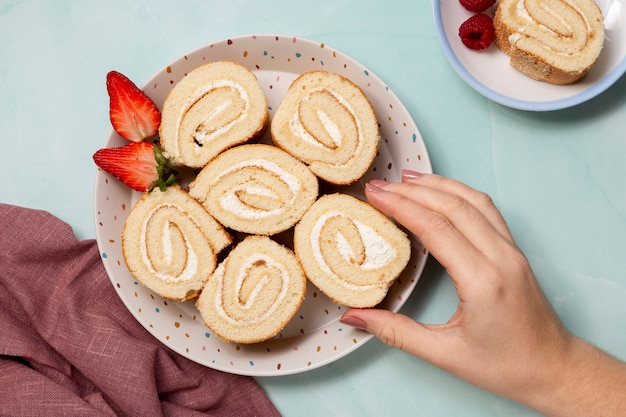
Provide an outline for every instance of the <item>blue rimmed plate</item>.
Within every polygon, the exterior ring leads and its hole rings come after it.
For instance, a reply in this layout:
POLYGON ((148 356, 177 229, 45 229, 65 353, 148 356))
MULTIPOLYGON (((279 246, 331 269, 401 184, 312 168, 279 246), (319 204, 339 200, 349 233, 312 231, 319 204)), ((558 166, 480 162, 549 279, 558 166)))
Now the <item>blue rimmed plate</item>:
MULTIPOLYGON (((604 48, 597 63, 580 83, 563 86, 532 80, 512 68, 509 64, 508 56, 501 52, 495 44, 482 51, 471 50, 463 45, 458 35, 458 29, 462 22, 473 14, 462 7, 458 0, 433 0, 433 11, 437 34, 446 56, 454 69, 460 77, 479 93, 493 101, 513 108, 532 111, 547 111, 563 109, 577 105, 593 98, 605 91, 621 77, 626 70, 626 0, 596 0, 603 12, 605 27, 605 39, 604 48)), ((497 4, 485 12, 492 16, 497 4)))

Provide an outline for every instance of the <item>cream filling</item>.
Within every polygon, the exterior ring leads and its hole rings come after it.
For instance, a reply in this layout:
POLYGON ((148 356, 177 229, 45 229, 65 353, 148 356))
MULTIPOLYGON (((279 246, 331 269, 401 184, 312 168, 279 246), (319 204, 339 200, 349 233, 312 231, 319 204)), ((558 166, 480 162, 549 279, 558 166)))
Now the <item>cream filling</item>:
MULTIPOLYGON (((249 219, 261 219, 281 214, 285 208, 279 208, 271 210, 260 210, 252 208, 242 203, 236 195, 238 191, 244 191, 248 193, 263 196, 278 197, 272 190, 256 186, 249 186, 244 183, 230 189, 228 193, 220 197, 220 204, 224 210, 237 214, 238 217, 249 219)), ((232 172, 242 168, 253 166, 260 167, 274 174, 287 184, 291 192, 292 197, 287 203, 292 206, 301 188, 298 178, 288 172, 275 163, 264 159, 253 159, 234 165, 215 179, 215 182, 232 172)))
MULTIPOLYGON (((365 271, 369 271, 381 268, 391 263, 397 257, 397 252, 394 247, 372 228, 365 224, 355 219, 351 219, 356 226, 360 234, 365 247, 365 261, 360 267, 365 271)), ((345 287, 352 289, 368 290, 366 289, 378 286, 379 285, 356 285, 347 282, 333 272, 326 262, 322 254, 320 247, 321 230, 327 219, 336 216, 346 216, 338 211, 334 211, 326 213, 318 218, 311 231, 310 240, 314 258, 322 270, 330 277, 345 287)), ((338 251, 348 263, 354 256, 349 244, 341 233, 337 232, 335 236, 338 251)))
MULTIPOLYGON (((146 233, 148 225, 153 213, 164 207, 176 207, 170 204, 163 204, 155 207, 149 212, 142 224, 140 239, 140 250, 142 259, 148 270, 158 278, 165 281, 184 281, 192 279, 197 274, 198 266, 198 257, 188 239, 183 236, 185 242, 188 261, 182 273, 178 276, 174 276, 154 269, 147 253, 147 248, 146 233)), ((164 223, 163 230, 161 234, 162 238, 161 245, 163 249, 165 258, 168 262, 172 260, 173 252, 170 232, 168 223, 164 223)))
MULTIPOLYGON (((534 20, 525 6, 525 0, 519 0, 516 5, 516 15, 521 18, 527 21, 528 23, 517 28, 517 32, 512 33, 508 38, 511 47, 515 47, 518 42, 522 37, 526 37, 525 32, 527 27, 533 23, 547 31, 554 33, 554 31, 543 24, 539 23, 534 20)), ((592 33, 592 28, 587 16, 581 9, 571 2, 564 0, 562 0, 575 10, 581 16, 584 21, 588 34, 592 33)), ((555 17, 559 19, 564 26, 567 27, 570 32, 574 31, 568 22, 560 15, 546 4, 541 5, 555 17)), ((555 54, 563 56, 570 56, 573 54, 555 50, 548 45, 542 43, 542 47, 555 54)))
MULTIPOLYGON (((297 110, 291 118, 289 125, 292 133, 303 141, 311 145, 323 149, 327 148, 323 144, 319 143, 305 128, 301 123, 297 110)), ((354 118, 357 124, 358 138, 358 143, 354 155, 358 155, 363 143, 363 137, 361 123, 354 109, 347 100, 346 100, 338 93, 329 89, 319 88, 312 91, 309 95, 319 91, 327 91, 345 107, 354 118)), ((333 122, 331 117, 325 112, 318 110, 317 114, 325 129, 338 147, 343 143, 339 127, 333 122)), ((338 166, 349 165, 351 158, 346 162, 338 166)))
MULTIPOLYGON (((216 269, 212 279, 216 279, 217 289, 214 300, 214 306, 216 311, 221 318, 233 325, 245 326, 265 321, 269 317, 279 308, 282 302, 286 297, 290 279, 289 273, 285 267, 280 263, 275 261, 271 258, 262 254, 254 254, 248 258, 246 262, 239 266, 239 271, 236 278, 235 285, 235 295, 239 294, 243 285, 246 275, 246 271, 259 261, 264 261, 268 266, 276 268, 280 271, 280 276, 282 283, 281 290, 276 300, 267 311, 264 312, 261 316, 252 318, 246 321, 239 321, 234 319, 227 314, 223 307, 222 293, 223 295, 225 267, 223 262, 216 269)), ((264 284, 268 281, 267 277, 256 285, 246 304, 241 306, 237 300, 233 300, 233 304, 240 305, 242 309, 246 310, 251 308, 263 290, 264 284)), ((229 300, 224 301, 229 303, 229 300)))
MULTIPOLYGON (((223 79, 214 81, 196 89, 193 94, 189 96, 181 108, 176 122, 176 126, 180 126, 184 117, 191 107, 203 96, 214 89, 222 87, 228 87, 236 91, 245 103, 245 107, 240 116, 224 126, 208 134, 201 132, 196 132, 194 139, 200 143, 204 143, 211 140, 215 137, 223 134, 229 130, 240 121, 246 118, 250 105, 250 101, 246 90, 239 84, 227 79, 223 79)), ((221 114, 229 105, 231 101, 227 100, 210 113, 204 121, 205 123, 221 114)), ((178 143, 182 139, 177 136, 175 142, 176 152, 178 155, 179 149, 178 143)), ((196 153, 200 152, 201 147, 195 147, 196 153)))
POLYGON ((324 127, 331 137, 336 146, 339 147, 342 145, 342 136, 340 132, 339 126, 333 122, 329 115, 325 112, 317 109, 317 117, 321 120, 324 127))
MULTIPOLYGON (((325 149, 326 147, 314 138, 304 127, 301 122, 297 112, 296 112, 292 118, 290 124, 291 129, 294 134, 305 142, 316 147, 325 149)), ((333 122, 329 115, 325 112, 318 110, 317 114, 325 129, 329 134, 337 148, 340 147, 343 141, 338 125, 333 122)))

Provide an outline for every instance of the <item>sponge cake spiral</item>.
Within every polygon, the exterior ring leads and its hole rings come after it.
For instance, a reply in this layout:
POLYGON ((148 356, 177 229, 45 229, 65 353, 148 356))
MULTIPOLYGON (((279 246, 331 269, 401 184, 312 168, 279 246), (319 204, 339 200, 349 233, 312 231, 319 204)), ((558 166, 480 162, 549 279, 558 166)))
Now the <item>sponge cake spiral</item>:
POLYGON ((269 123, 269 114, 267 108, 267 100, 254 74, 242 65, 228 61, 218 61, 205 64, 196 68, 188 74, 171 90, 164 103, 162 111, 162 120, 159 132, 164 155, 175 165, 197 168, 203 167, 210 160, 229 147, 255 139, 261 136, 269 123))
POLYGON ((395 225, 389 218, 369 204, 354 197, 344 194, 336 193, 323 196, 311 207, 296 226, 294 234, 294 249, 310 281, 314 284, 331 299, 341 304, 352 307, 371 307, 382 301, 391 285, 408 263, 411 252, 410 242, 406 234, 395 225))
POLYGON ((534 79, 556 84, 570 84, 581 80, 597 61, 604 43, 604 24, 601 10, 593 0, 501 0, 494 15, 494 24, 496 32, 495 42, 501 50, 510 56, 510 64, 517 70, 534 79))
POLYGON ((162 191, 157 188, 151 192, 143 194, 133 207, 125 222, 122 237, 122 250, 125 261, 131 273, 138 281, 164 298, 180 301, 186 301, 196 297, 217 265, 217 255, 231 243, 231 237, 224 229, 202 206, 179 187, 171 186, 162 191))
POLYGON ((290 86, 271 122, 271 135, 275 144, 302 161, 319 177, 333 184, 349 184, 363 176, 375 157, 380 138, 376 116, 365 94, 355 83, 338 74, 319 70, 302 73, 290 86))
POLYGON ((294 315, 303 301, 306 290, 306 279, 301 267, 293 252, 289 249, 264 236, 248 236, 231 251, 228 256, 217 268, 197 300, 196 305, 205 324, 217 335, 224 340, 239 343, 254 343, 266 340, 276 335, 294 315))
POLYGON ((314 174, 302 163, 277 147, 263 144, 247 144, 234 147, 222 153, 201 170, 189 187, 190 195, 200 201, 212 215, 226 227, 248 234, 271 235, 284 231, 293 226, 316 199, 318 194, 318 181, 314 174))

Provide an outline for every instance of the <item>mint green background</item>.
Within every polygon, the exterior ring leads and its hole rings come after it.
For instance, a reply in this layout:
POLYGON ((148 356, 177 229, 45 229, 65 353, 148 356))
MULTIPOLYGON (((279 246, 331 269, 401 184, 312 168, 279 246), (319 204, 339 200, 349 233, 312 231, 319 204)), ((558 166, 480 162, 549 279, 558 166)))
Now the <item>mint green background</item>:
MULTIPOLYGON (((448 65, 436 38, 430 1, 321 0, 307 2, 242 0, 225 1, 122 0, 0 0, 0 202, 47 210, 69 223, 81 239, 95 238, 92 201, 95 171, 91 156, 102 145, 110 130, 104 74, 114 68, 141 84, 173 59, 206 44, 236 35, 274 33, 297 36, 328 44, 361 62, 384 80, 406 105, 424 137, 435 172, 459 179, 490 194, 504 213, 520 246, 524 249, 546 293, 569 329, 626 360, 626 101, 626 77, 592 101, 567 110, 543 113, 520 112, 488 101, 465 84, 448 65)), ((298 375, 257 379, 284 416, 537 416, 533 411, 473 387, 425 363, 373 340, 352 354, 325 367, 298 375)), ((455 292, 442 268, 431 258, 416 290, 402 311, 416 319, 432 323, 445 322, 456 308, 455 292)))

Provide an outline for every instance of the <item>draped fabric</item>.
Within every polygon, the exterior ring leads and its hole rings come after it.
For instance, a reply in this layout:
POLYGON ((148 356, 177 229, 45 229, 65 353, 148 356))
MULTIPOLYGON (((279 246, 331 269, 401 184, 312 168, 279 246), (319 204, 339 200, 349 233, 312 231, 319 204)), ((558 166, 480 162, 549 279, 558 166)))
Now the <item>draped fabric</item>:
POLYGON ((4 226, 0 231, 0 415, 5 416, 238 416, 279 416, 278 412, 253 378, 225 373, 202 366, 175 353, 152 336, 135 320, 118 297, 105 272, 95 240, 78 241, 68 225, 47 212, 0 204, 0 217, 4 226))

